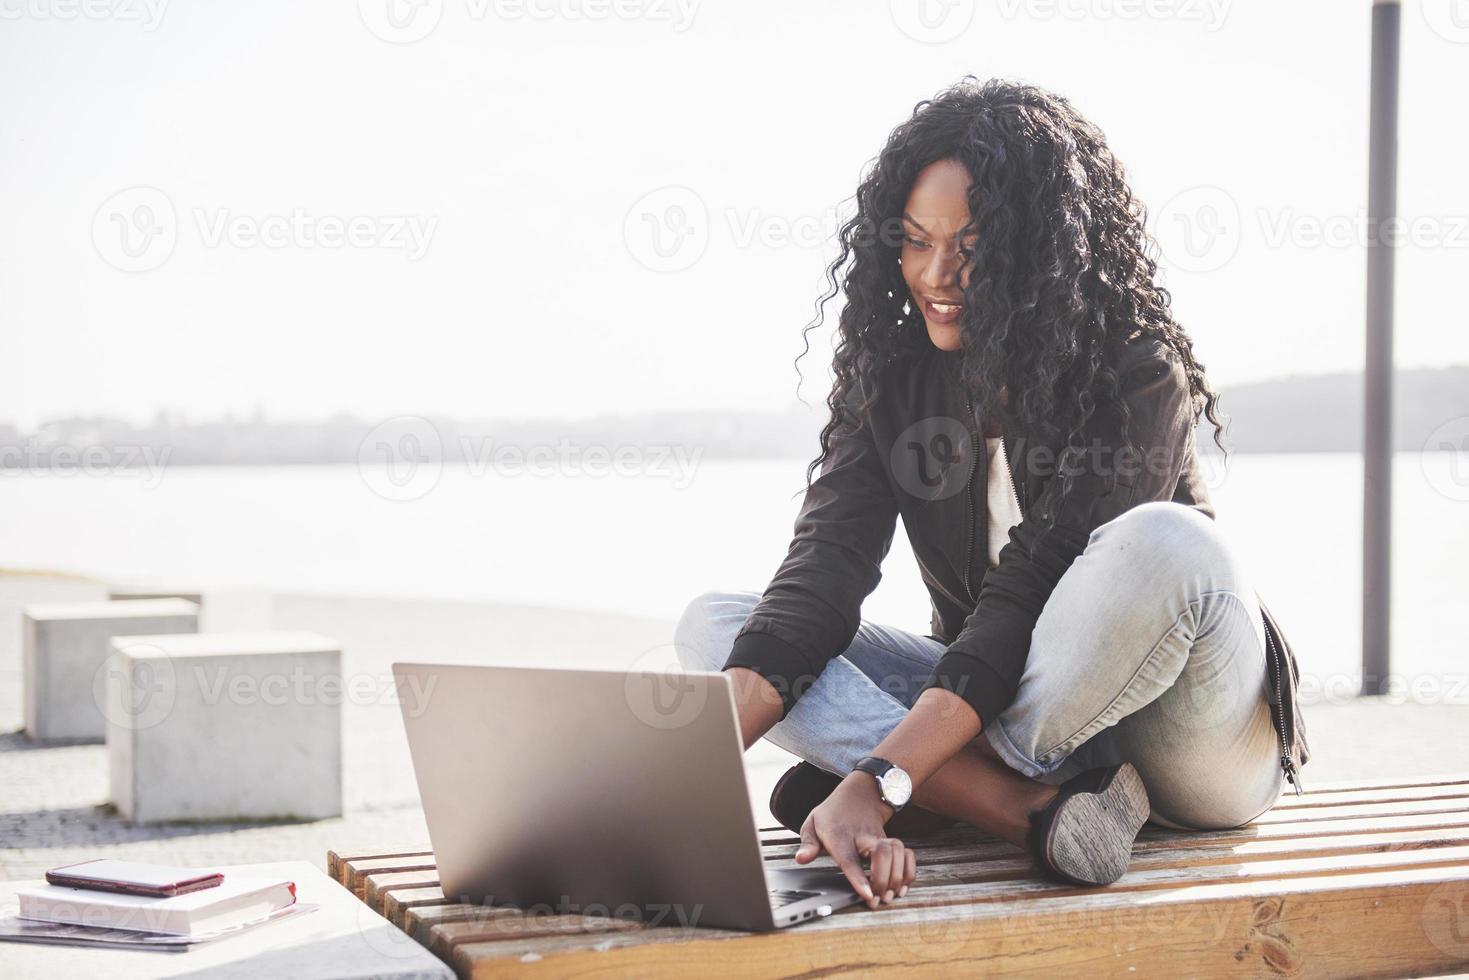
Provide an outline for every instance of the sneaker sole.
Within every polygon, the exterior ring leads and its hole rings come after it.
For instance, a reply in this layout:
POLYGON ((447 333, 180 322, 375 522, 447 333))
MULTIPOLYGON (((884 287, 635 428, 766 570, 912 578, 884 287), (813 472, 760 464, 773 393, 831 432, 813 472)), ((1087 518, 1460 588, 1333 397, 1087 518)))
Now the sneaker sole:
POLYGON ((1074 883, 1084 885, 1103 885, 1116 881, 1125 872, 1130 861, 1133 842, 1151 812, 1145 788, 1134 767, 1125 762, 1105 786, 1097 793, 1079 793, 1062 803, 1056 813, 1045 843, 1046 853, 1052 868, 1074 883))

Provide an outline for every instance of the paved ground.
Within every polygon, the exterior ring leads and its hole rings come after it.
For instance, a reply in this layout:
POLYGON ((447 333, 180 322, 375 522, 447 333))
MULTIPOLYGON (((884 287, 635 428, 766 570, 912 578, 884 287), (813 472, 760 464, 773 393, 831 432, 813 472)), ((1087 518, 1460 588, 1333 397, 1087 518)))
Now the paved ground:
MULTIPOLYGON (((308 628, 342 640, 346 674, 377 678, 376 696, 345 706, 344 817, 307 823, 149 826, 129 824, 110 813, 104 745, 36 746, 22 734, 18 612, 28 602, 98 598, 103 587, 75 581, 0 579, 0 835, 0 837, 0 879, 35 877, 48 867, 107 855, 198 866, 301 859, 323 866, 327 848, 367 848, 418 844, 427 840, 397 708, 388 700, 390 663, 400 659, 626 667, 668 657, 671 623, 595 614, 486 604, 236 593, 206 596, 205 629, 308 628)), ((1388 703, 1381 698, 1307 707, 1314 757, 1304 774, 1308 786, 1359 777, 1395 777, 1469 771, 1469 706, 1388 703)), ((762 745, 748 759, 752 794, 763 817, 769 788, 788 762, 783 753, 762 745)))

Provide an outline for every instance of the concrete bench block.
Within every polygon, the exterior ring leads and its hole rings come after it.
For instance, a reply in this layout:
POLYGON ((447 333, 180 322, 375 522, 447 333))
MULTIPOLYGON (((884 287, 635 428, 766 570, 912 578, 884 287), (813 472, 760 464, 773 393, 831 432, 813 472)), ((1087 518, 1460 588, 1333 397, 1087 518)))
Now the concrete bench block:
POLYGON ((133 600, 171 598, 181 598, 203 607, 203 594, 200 590, 187 587, 177 588, 158 585, 134 585, 128 586, 114 585, 109 588, 108 597, 112 600, 133 600))
POLYGON ((123 818, 141 822, 253 819, 319 819, 342 814, 342 705, 341 644, 307 630, 118 637, 112 644, 116 668, 108 672, 107 739, 112 800, 123 818))
POLYGON ((195 633, 198 629, 199 610, 196 604, 180 598, 126 601, 102 601, 28 605, 23 612, 22 651, 25 729, 31 738, 39 740, 103 740, 107 731, 102 709, 106 686, 102 672, 110 654, 109 640, 118 635, 195 633))

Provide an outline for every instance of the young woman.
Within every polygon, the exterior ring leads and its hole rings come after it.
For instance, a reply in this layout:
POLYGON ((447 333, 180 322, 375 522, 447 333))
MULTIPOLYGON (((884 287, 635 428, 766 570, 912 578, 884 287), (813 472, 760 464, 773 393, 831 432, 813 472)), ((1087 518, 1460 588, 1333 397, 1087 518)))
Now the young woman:
POLYGON ((1123 874, 1142 823, 1197 829, 1241 826, 1268 809, 1309 756, 1296 702, 1294 656, 1214 521, 1192 436, 1202 412, 1221 435, 1214 394, 1156 276, 1142 213, 1101 133, 1060 97, 1035 87, 967 78, 918 107, 894 132, 859 187, 822 303, 844 292, 830 409, 788 554, 764 594, 708 592, 690 602, 674 639, 687 668, 730 672, 746 747, 763 736, 805 760, 778 784, 771 809, 801 835, 800 864, 828 852, 872 908, 904 895, 916 874, 914 855, 895 834, 904 822, 913 833, 941 818, 967 822, 1028 849, 1051 879, 1103 885, 1123 874), (932 632, 925 637, 860 619, 860 604, 876 585, 900 515, 933 603, 932 632))

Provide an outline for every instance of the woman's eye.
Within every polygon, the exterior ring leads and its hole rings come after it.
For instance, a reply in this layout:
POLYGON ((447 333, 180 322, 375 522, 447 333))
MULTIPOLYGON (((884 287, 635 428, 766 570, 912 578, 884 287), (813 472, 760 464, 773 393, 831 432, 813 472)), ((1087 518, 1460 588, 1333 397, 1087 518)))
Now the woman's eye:
POLYGON ((921 248, 926 247, 928 243, 910 236, 904 236, 906 243, 915 248, 921 248))

